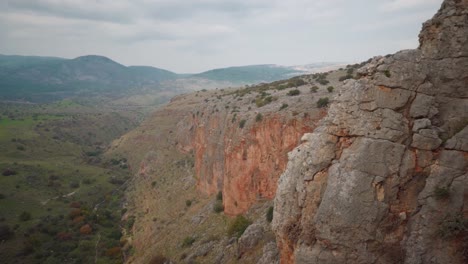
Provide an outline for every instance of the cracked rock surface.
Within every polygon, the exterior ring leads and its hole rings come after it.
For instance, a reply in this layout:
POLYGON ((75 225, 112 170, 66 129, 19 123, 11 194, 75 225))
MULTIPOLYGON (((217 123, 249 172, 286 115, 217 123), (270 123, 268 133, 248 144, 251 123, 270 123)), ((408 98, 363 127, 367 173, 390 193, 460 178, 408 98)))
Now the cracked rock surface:
POLYGON ((289 153, 289 161, 285 171, 279 179, 272 226, 276 234, 281 263, 403 263, 412 264, 435 263, 468 263, 468 19, 468 0, 446 0, 437 14, 422 26, 419 49, 401 51, 391 56, 374 58, 371 62, 359 70, 360 79, 346 81, 331 105, 328 114, 314 132, 303 136, 302 144, 289 153))

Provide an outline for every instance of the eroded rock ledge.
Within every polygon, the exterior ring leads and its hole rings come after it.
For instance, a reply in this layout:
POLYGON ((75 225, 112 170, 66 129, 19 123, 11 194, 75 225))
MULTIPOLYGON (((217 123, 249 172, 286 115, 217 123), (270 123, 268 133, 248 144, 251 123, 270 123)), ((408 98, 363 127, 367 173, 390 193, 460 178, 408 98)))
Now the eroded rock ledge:
POLYGON ((282 263, 468 263, 468 252, 468 126, 468 0, 446 0, 434 18, 424 24, 420 37, 420 47, 416 50, 406 50, 391 56, 375 58, 359 71, 361 79, 346 81, 321 124, 314 132, 303 136, 301 145, 289 153, 289 163, 280 178, 276 196, 273 225, 276 235, 282 263), (458 227, 449 225, 462 222, 458 227))

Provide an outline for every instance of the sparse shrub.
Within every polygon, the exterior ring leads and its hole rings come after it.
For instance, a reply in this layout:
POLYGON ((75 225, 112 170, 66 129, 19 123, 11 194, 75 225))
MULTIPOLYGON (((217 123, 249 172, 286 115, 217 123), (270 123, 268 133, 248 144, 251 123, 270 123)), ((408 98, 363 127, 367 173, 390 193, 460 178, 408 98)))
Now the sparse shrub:
POLYGON ((77 208, 75 208, 71 210, 69 214, 70 219, 73 219, 82 214, 81 209, 77 208))
POLYGON ((70 207, 73 208, 81 208, 81 203, 76 201, 75 201, 71 203, 70 202, 70 207))
POLYGON ((88 235, 92 233, 92 227, 88 224, 84 225, 80 228, 80 231, 79 229, 80 234, 84 235, 88 235))
POLYGON ((322 85, 326 85, 330 83, 327 79, 317 79, 317 82, 321 84, 322 85))
POLYGON ((25 151, 25 147, 21 145, 18 145, 17 148, 17 150, 24 151, 25 151))
POLYGON ((22 221, 27 221, 31 219, 31 214, 29 212, 23 211, 19 216, 19 220, 22 221))
POLYGON ((251 223, 252 222, 242 215, 238 215, 231 223, 228 228, 227 234, 230 236, 235 236, 238 238, 243 234, 246 229, 251 223))
POLYGON ((92 179, 86 178, 84 180, 83 178, 83 183, 87 185, 88 185, 92 183, 91 180, 92 179))
POLYGON ((274 207, 272 206, 270 206, 267 211, 266 216, 267 221, 270 222, 273 220, 273 215, 274 207))
POLYGON ((224 211, 224 207, 222 201, 218 200, 216 200, 213 206, 213 211, 216 213, 220 213, 224 211))
POLYGON ((434 190, 434 195, 437 200, 444 200, 450 197, 450 193, 448 187, 443 187, 437 186, 434 190))
POLYGON ((320 98, 317 102, 317 107, 320 108, 326 107, 329 103, 329 98, 327 97, 323 98, 320 98))
POLYGON ((9 176, 16 175, 17 173, 17 172, 11 169, 8 168, 6 169, 2 172, 3 177, 4 176, 9 176))
POLYGON ((300 90, 296 89, 292 89, 294 90, 291 90, 286 94, 290 96, 295 96, 300 94, 300 90))
POLYGON ((120 258, 121 254, 121 248, 119 247, 113 247, 108 249, 107 249, 105 253, 105 255, 111 258, 120 258))
POLYGON ((340 82, 348 79, 352 79, 353 77, 354 76, 350 74, 348 74, 344 76, 341 76, 339 79, 340 82))
POLYGON ((329 86, 327 89, 328 92, 331 93, 333 92, 334 88, 333 86, 329 86))
POLYGON ((101 151, 100 150, 97 150, 93 151, 89 151, 85 153, 87 156, 91 157, 95 157, 100 155, 101 153, 101 151))
POLYGON ((258 122, 262 121, 263 117, 261 113, 258 113, 256 116, 256 122, 258 122))
POLYGON ((288 107, 288 104, 284 103, 283 103, 280 108, 279 110, 282 110, 288 107))
POLYGON ((438 232, 441 237, 447 239, 454 237, 458 235, 463 232, 467 232, 468 230, 468 219, 464 219, 462 215, 458 215, 448 218, 447 218, 439 225, 439 229, 438 232))
POLYGON ((190 236, 187 237, 186 236, 182 243, 182 247, 188 247, 192 246, 192 244, 197 240, 194 237, 190 236))
POLYGON ((131 229, 133 226, 135 222, 135 216, 130 216, 127 221, 126 223, 126 227, 127 229, 131 229))
POLYGON ((149 264, 164 264, 168 262, 169 260, 165 257, 161 255, 156 255, 158 256, 154 256, 150 261, 149 264))
POLYGON ((279 90, 283 90, 289 87, 285 84, 282 84, 280 85, 275 89, 279 90))
POLYGON ((73 239, 72 238, 72 234, 71 234, 67 232, 59 232, 57 235, 57 239, 61 241, 65 241, 73 239))
POLYGON ((11 238, 14 234, 13 232, 8 225, 0 225, 0 241, 5 240, 7 240, 11 238))
POLYGON ((192 201, 190 200, 186 200, 185 203, 187 207, 190 207, 192 205, 192 201))
POLYGON ((72 182, 69 184, 70 188, 78 188, 80 186, 79 183, 80 182, 72 182))
POLYGON ((387 78, 390 78, 391 76, 391 74, 389 70, 385 70, 384 73, 387 78))
POLYGON ((312 93, 316 93, 318 91, 319 87, 315 86, 314 86, 310 88, 310 90, 312 93))
POLYGON ((239 128, 243 129, 246 123, 246 120, 244 119, 240 121, 239 124, 239 128))

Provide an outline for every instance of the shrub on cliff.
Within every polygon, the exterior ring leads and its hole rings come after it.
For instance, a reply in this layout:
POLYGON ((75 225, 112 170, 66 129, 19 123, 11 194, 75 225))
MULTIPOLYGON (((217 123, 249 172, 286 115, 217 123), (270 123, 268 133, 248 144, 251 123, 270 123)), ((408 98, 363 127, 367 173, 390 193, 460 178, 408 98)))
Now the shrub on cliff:
POLYGON ((329 86, 327 89, 329 93, 333 92, 334 88, 333 86, 329 86))
POLYGON ((213 206, 213 211, 216 213, 220 213, 224 211, 224 207, 222 201, 220 200, 216 200, 213 206))
POLYGON ((244 128, 246 121, 245 119, 244 119, 240 121, 239 124, 239 128, 242 128, 240 129, 244 128))
POLYGON ((434 190, 434 194, 436 199, 439 200, 444 200, 450 197, 450 193, 448 187, 443 187, 437 186, 434 190))
POLYGON ((192 245, 195 241, 196 239, 194 237, 190 236, 187 237, 186 236, 182 243, 182 247, 188 247, 192 246, 192 245))
POLYGON ((266 218, 268 222, 272 222, 273 218, 273 214, 274 208, 273 206, 270 206, 267 211, 266 216, 266 218))
POLYGON ((252 222, 248 219, 242 215, 238 215, 231 223, 228 228, 227 234, 230 236, 235 236, 238 238, 242 235, 247 228, 252 222))
POLYGON ((286 94, 290 96, 295 96, 300 94, 300 90, 296 89, 292 90, 291 90, 286 94))
POLYGON ((327 97, 323 98, 320 98, 317 102, 317 107, 320 108, 326 107, 329 103, 329 98, 327 97))
POLYGON ((317 92, 319 88, 320 87, 314 86, 310 88, 310 91, 313 93, 317 92))
POLYGON ((262 121, 263 117, 261 113, 258 113, 256 117, 256 122, 258 122, 262 121))
POLYGON ((348 75, 342 76, 341 77, 340 76, 339 81, 343 81, 348 79, 352 79, 353 77, 354 76, 350 74, 346 74, 348 75))

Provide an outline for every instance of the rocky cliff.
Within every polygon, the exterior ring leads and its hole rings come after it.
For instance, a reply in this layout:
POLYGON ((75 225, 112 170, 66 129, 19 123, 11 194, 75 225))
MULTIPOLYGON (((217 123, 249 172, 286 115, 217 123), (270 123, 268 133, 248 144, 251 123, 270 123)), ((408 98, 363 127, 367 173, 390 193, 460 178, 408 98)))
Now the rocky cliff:
POLYGON ((434 18, 424 24, 418 49, 402 51, 390 56, 376 58, 359 70, 360 79, 347 81, 340 89, 326 116, 314 131, 302 136, 302 144, 289 153, 289 161, 285 171, 280 177, 274 203, 274 217, 272 225, 276 235, 282 263, 461 263, 468 263, 468 27, 468 0, 446 0, 434 18))
MULTIPOLYGON (((306 132, 310 132, 325 112, 313 109, 315 105, 296 102, 292 103, 290 109, 278 112, 280 104, 276 103, 259 109, 251 103, 253 96, 246 96, 238 106, 246 108, 252 106, 256 108, 255 112, 243 109, 239 112, 232 112, 224 109, 219 112, 211 110, 216 108, 216 102, 208 103, 197 110, 197 114, 190 114, 177 125, 179 148, 185 152, 193 151, 195 158, 195 172, 197 189, 204 194, 211 195, 221 192, 223 196, 224 214, 235 215, 246 212, 255 203, 266 199, 270 201, 274 197, 279 176, 285 170, 287 159, 287 153, 298 145, 300 137, 306 132), (291 114, 295 110, 303 112, 300 114, 291 114), (245 119, 245 125, 239 125, 241 121, 245 119)), ((225 102, 234 100, 228 98, 225 102)))
POLYGON ((108 155, 126 157, 134 173, 131 186, 126 193, 126 212, 123 218, 126 223, 135 223, 126 229, 127 252, 131 246, 135 252, 127 259, 127 263, 146 263, 153 257, 162 256, 183 262, 220 263, 268 263, 277 258, 273 233, 264 215, 271 204, 276 192, 278 178, 285 168, 288 160, 287 153, 299 144, 304 133, 313 131, 319 120, 326 115, 326 108, 317 106, 318 98, 329 98, 336 92, 326 86, 340 86, 338 78, 346 74, 346 69, 326 74, 296 77, 292 79, 254 86, 228 89, 205 90, 175 97, 170 103, 156 111, 136 129, 114 142, 108 155), (229 225, 239 213, 245 215, 253 224, 238 241, 228 234, 229 225), (317 83, 318 78, 329 81, 326 85, 317 83), (223 208, 219 208, 221 200, 223 208))

